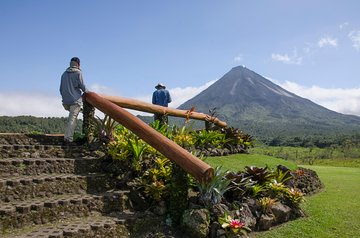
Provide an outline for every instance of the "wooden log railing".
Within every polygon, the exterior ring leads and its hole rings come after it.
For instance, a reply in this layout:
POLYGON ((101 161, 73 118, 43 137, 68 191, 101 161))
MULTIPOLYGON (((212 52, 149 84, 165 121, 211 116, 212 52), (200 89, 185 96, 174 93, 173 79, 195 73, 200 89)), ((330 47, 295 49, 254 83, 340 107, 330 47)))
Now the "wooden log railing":
POLYGON ((93 92, 84 93, 84 99, 93 106, 112 118, 130 130, 140 138, 156 149, 166 157, 175 163, 198 180, 200 181, 207 182, 212 178, 214 171, 212 167, 190 153, 186 150, 151 127, 140 119, 133 115, 128 111, 93 92))
POLYGON ((132 109, 136 110, 150 113, 165 114, 172 116, 185 118, 189 118, 206 121, 211 122, 218 126, 223 127, 227 126, 226 122, 224 122, 215 117, 206 114, 188 110, 183 110, 166 107, 161 106, 148 103, 138 100, 125 98, 116 96, 100 95, 104 98, 124 108, 132 109))

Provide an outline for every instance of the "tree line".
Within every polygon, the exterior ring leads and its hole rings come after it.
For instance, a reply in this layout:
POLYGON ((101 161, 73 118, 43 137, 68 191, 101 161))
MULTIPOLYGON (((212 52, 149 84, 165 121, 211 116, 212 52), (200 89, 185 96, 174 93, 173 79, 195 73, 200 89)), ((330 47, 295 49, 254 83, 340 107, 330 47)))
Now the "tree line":
MULTIPOLYGON (((45 134, 55 134, 64 133, 67 121, 67 117, 45 117, 23 116, 17 116, 13 117, 7 116, 0 116, 0 133, 30 133, 34 134, 38 133, 45 134)), ((82 124, 82 120, 78 120, 76 131, 81 131, 82 124)))

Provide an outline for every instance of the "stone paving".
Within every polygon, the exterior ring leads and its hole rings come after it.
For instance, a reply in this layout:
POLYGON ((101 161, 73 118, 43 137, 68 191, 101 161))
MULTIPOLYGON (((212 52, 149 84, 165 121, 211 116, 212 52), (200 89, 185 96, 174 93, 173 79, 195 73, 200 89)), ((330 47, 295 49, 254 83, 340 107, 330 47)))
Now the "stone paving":
POLYGON ((0 134, 0 236, 5 238, 16 237, 22 238, 27 237, 47 238, 76 237, 129 237, 128 224, 132 222, 135 218, 131 202, 128 197, 129 190, 117 190, 117 181, 101 171, 102 162, 93 151, 87 151, 82 145, 68 146, 61 145, 63 136, 55 135, 0 134))

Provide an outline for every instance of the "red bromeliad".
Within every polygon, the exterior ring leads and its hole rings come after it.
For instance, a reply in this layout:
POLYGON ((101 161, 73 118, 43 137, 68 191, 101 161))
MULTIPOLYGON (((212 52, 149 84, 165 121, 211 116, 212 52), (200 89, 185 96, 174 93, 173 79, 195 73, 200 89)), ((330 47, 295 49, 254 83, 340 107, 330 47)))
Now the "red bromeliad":
POLYGON ((240 229, 244 227, 245 225, 245 223, 240 221, 236 219, 232 219, 234 220, 230 220, 230 228, 235 229, 240 229))

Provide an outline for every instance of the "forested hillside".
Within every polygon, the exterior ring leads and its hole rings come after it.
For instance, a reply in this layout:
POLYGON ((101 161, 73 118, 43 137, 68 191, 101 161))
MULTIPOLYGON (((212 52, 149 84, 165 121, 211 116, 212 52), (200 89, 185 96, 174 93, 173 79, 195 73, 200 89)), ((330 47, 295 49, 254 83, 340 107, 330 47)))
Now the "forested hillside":
MULTIPOLYGON (((29 116, 18 116, 14 117, 4 116, 0 116, 0 133, 37 133, 54 134, 63 133, 66 125, 67 118, 61 117, 62 118, 54 117, 50 117, 44 118, 29 116)), ((78 120, 77 131, 80 131, 82 124, 82 120, 78 120)))

